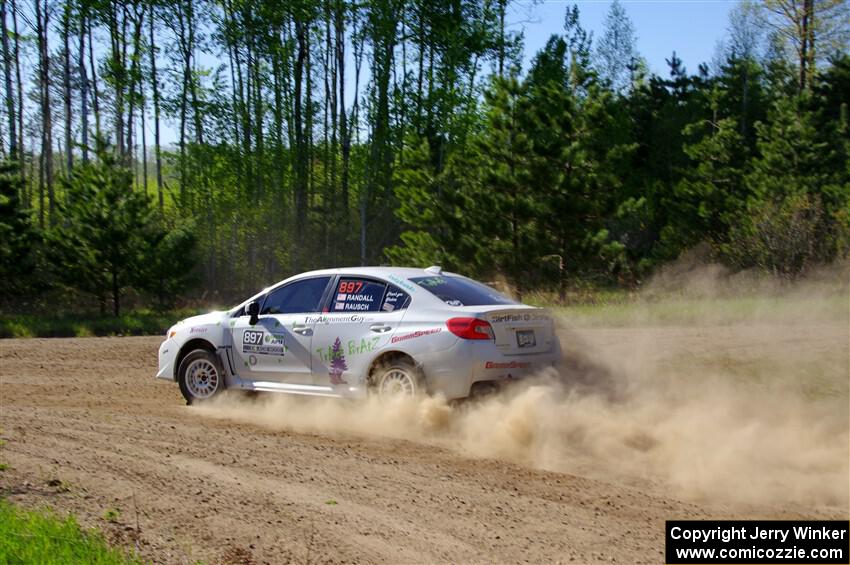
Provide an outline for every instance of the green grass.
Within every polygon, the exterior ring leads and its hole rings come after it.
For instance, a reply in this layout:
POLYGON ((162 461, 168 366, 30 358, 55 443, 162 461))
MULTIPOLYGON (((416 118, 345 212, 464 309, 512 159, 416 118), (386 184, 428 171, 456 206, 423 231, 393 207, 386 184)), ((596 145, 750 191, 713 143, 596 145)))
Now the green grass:
POLYGON ((75 563, 100 564, 132 564, 143 563, 138 557, 128 555, 119 549, 110 546, 99 532, 92 530, 83 530, 73 517, 62 519, 48 512, 29 511, 16 508, 4 500, 0 500, 0 563, 19 564, 39 563, 45 565, 75 563))
POLYGON ((85 315, 63 314, 54 316, 34 315, 0 315, 0 338, 53 337, 76 337, 130 335, 155 335, 162 334, 178 320, 197 314, 197 310, 185 310, 158 312, 140 310, 126 313, 118 317, 107 315, 85 315))
POLYGON ((118 521, 120 517, 120 510, 111 508, 104 512, 103 518, 107 521, 114 523, 118 521))

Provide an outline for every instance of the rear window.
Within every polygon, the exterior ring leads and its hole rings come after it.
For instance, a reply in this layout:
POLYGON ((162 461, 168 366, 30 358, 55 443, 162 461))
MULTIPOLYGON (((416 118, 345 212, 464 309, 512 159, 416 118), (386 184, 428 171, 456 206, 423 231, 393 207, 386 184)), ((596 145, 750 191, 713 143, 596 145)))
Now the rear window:
POLYGON ((450 306, 514 305, 518 303, 503 295, 494 289, 480 283, 462 277, 444 276, 429 276, 409 279, 414 283, 430 292, 450 306))

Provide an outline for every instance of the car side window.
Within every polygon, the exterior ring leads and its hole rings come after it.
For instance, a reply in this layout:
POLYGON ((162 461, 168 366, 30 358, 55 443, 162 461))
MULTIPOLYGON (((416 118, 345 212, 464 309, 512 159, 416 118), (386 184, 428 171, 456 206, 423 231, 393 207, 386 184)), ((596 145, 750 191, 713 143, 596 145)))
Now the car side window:
POLYGON ((380 309, 385 312, 390 312, 407 308, 411 297, 405 292, 394 285, 389 285, 380 309))
POLYGON ((351 277, 342 277, 339 281, 332 298, 331 312, 376 312, 380 310, 387 285, 381 282, 351 277))
POLYGON ((300 280, 285 285, 270 292, 267 296, 261 309, 260 315, 277 314, 308 313, 319 311, 322 297, 330 279, 326 276, 300 280))

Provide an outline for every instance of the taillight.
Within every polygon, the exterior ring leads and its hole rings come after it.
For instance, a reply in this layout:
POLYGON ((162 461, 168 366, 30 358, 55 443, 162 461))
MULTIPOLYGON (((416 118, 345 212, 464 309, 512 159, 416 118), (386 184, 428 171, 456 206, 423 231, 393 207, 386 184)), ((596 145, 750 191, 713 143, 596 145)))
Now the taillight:
POLYGON ((450 332, 464 339, 493 339, 493 331, 491 325, 487 321, 475 318, 465 317, 450 318, 447 322, 447 326, 450 332))

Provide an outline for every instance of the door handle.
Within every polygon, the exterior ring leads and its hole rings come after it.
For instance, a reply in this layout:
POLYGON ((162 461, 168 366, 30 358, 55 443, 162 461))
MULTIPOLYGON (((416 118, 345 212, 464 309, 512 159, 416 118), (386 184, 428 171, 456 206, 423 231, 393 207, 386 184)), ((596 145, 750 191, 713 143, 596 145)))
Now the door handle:
POLYGON ((293 332, 303 336, 311 336, 313 332, 311 327, 307 326, 295 325, 297 326, 293 326, 293 332))
POLYGON ((374 324, 370 326, 370 328, 372 332, 380 333, 384 333, 389 331, 393 328, 391 326, 383 324, 374 324))

